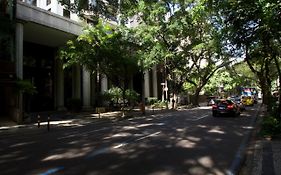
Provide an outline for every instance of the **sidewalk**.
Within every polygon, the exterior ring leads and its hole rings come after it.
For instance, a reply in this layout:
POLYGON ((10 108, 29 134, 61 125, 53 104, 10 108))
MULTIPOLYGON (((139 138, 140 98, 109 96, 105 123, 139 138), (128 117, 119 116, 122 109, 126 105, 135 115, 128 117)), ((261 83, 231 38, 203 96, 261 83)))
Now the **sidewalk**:
POLYGON ((267 138, 263 138, 257 135, 260 129, 260 125, 265 113, 264 110, 266 109, 262 109, 258 119, 256 129, 250 141, 250 142, 246 155, 246 159, 243 165, 239 174, 240 175, 281 175, 281 138, 273 138, 275 139, 267 138))
POLYGON ((271 140, 262 139, 260 140, 256 140, 251 151, 252 151, 252 155, 248 155, 245 163, 240 174, 241 175, 281 175, 281 139, 271 140))
MULTIPOLYGON (((6 120, 0 121, 0 131, 22 128, 34 128, 38 127, 38 116, 40 116, 39 121, 40 119, 40 127, 43 126, 47 125, 48 117, 50 118, 50 124, 54 127, 74 126, 77 125, 93 123, 98 123, 123 120, 134 117, 138 117, 143 116, 141 112, 137 109, 128 112, 126 112, 124 117, 122 117, 122 111, 106 112, 98 114, 92 111, 90 112, 71 113, 69 112, 47 112, 35 113, 29 114, 29 117, 24 120, 23 124, 18 124, 10 120, 6 120)), ((147 116, 155 114, 159 114, 164 113, 171 112, 174 110, 164 109, 154 109, 146 107, 145 116, 147 116)))

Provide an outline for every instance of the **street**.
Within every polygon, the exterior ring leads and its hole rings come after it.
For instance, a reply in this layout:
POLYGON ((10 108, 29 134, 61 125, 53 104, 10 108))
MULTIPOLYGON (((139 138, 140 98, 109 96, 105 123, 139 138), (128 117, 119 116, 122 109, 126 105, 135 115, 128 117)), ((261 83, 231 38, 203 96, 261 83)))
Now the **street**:
POLYGON ((224 174, 228 174, 236 160, 240 148, 242 143, 253 128, 252 126, 255 120, 255 114, 257 113, 258 105, 253 106, 242 113, 240 117, 212 117, 210 107, 202 107, 171 112, 163 114, 133 118, 116 122, 92 123, 79 124, 72 126, 58 127, 52 128, 50 132, 47 132, 46 128, 41 128, 19 129, 15 132, 4 132, 0 133, 0 162, 1 174, 40 174, 44 175, 55 174, 68 174, 107 175, 111 174, 170 175, 175 175, 224 174))

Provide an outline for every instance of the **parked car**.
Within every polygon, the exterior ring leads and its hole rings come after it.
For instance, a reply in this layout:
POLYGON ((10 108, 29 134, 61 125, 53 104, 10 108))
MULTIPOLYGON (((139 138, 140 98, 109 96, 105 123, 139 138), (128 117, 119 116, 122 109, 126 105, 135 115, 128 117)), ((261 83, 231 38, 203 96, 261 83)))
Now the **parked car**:
POLYGON ((241 111, 244 111, 246 109, 244 103, 243 105, 242 100, 240 96, 234 96, 230 97, 230 100, 234 101, 239 107, 241 111))
POLYGON ((235 117, 240 115, 240 109, 238 105, 233 101, 229 99, 218 99, 220 100, 216 100, 215 103, 212 107, 212 111, 213 117, 216 117, 222 115, 228 116, 232 116, 235 117))
POLYGON ((254 101, 253 97, 249 96, 242 96, 242 103, 246 106, 253 106, 255 102, 254 101))

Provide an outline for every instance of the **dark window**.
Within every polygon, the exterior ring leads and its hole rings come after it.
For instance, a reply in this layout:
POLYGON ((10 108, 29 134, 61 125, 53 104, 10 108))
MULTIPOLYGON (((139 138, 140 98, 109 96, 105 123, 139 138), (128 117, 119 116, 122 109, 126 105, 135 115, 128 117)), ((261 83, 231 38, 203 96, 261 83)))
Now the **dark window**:
POLYGON ((36 87, 37 93, 28 98, 24 98, 25 107, 24 107, 27 112, 47 111, 55 109, 54 108, 54 63, 56 51, 56 48, 49 47, 32 43, 24 42, 23 45, 23 79, 28 80, 36 87))
POLYGON ((70 11, 69 10, 63 9, 63 16, 69 18, 70 18, 70 11))
POLYGON ((11 38, 9 37, 2 37, 4 38, 0 38, 0 60, 10 60, 11 58, 12 47, 11 42, 11 38))
POLYGON ((0 3, 0 16, 5 16, 7 12, 7 10, 8 2, 5 0, 1 0, 0 3))
POLYGON ((51 4, 51 0, 46 0, 46 5, 47 5, 51 4))

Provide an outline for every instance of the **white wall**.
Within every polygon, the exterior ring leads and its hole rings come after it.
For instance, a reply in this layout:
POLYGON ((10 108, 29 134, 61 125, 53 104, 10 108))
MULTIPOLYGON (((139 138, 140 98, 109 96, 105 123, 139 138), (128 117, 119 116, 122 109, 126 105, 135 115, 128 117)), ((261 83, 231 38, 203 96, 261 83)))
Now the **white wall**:
POLYGON ((69 33, 77 35, 80 35, 82 31, 82 25, 72 20, 64 18, 60 15, 43 10, 37 7, 32 6, 22 2, 18 2, 17 5, 16 18, 24 21, 28 21, 36 23, 36 24, 40 24, 69 33))
MULTIPOLYGON (((61 16, 63 16, 63 11, 64 7, 57 1, 59 0, 50 0, 51 2, 51 3, 47 5, 47 0, 36 0, 36 7, 38 7, 45 10, 49 11, 50 9, 50 12, 57 14, 61 16)), ((70 19, 75 21, 80 22, 80 21, 79 17, 75 14, 74 13, 70 13, 70 19)), ((26 2, 26 3, 31 4, 32 1, 35 1, 33 0, 23 0, 21 1, 26 2)), ((71 0, 71 2, 74 2, 74 0, 71 0)))

